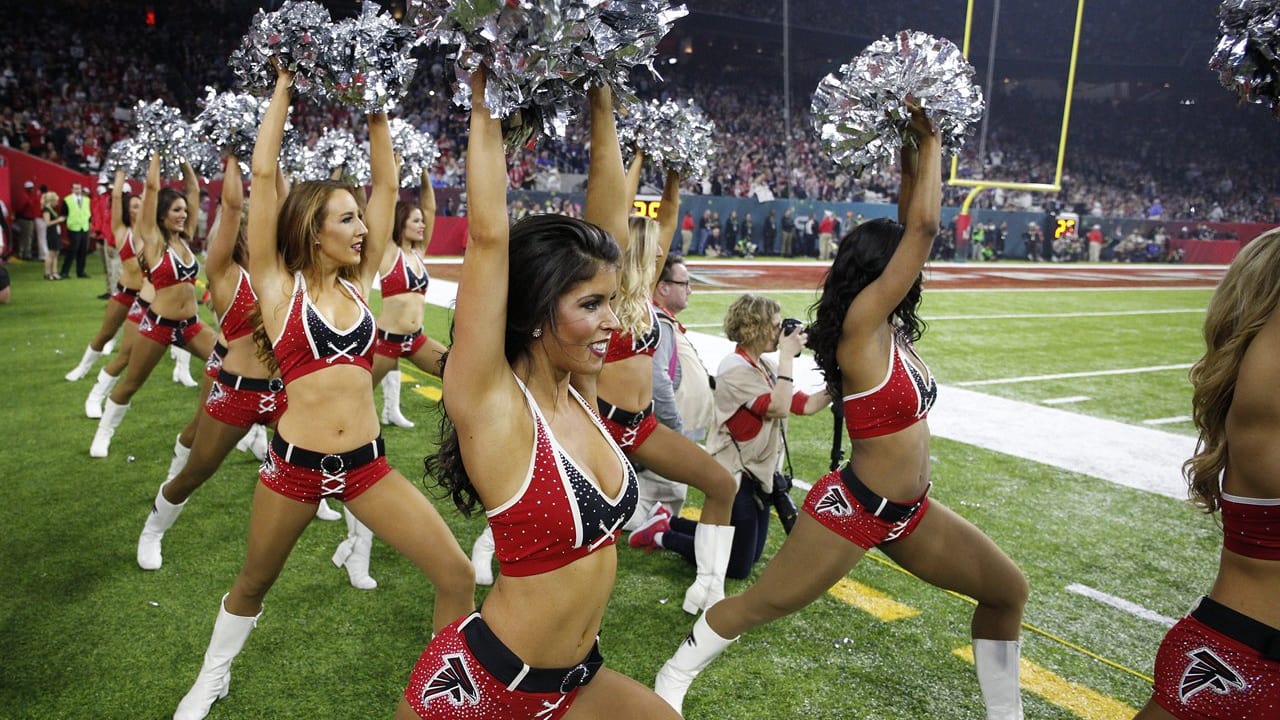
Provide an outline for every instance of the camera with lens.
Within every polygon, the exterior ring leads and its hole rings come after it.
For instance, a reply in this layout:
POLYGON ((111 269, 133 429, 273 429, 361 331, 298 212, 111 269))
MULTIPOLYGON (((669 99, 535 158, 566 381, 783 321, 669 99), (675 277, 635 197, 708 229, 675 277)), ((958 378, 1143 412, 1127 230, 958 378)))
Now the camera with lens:
POLYGON ((799 329, 803 329, 803 323, 801 320, 793 318, 787 318, 782 320, 781 327, 784 335, 789 336, 799 329))

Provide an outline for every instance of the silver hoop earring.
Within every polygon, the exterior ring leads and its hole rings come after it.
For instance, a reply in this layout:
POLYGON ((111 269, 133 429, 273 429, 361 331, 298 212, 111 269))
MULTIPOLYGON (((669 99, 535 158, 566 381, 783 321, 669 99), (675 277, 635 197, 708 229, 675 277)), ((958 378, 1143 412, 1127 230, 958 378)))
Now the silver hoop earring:
POLYGON ((541 337, 543 332, 541 328, 537 328, 532 331, 532 338, 536 339, 541 337))

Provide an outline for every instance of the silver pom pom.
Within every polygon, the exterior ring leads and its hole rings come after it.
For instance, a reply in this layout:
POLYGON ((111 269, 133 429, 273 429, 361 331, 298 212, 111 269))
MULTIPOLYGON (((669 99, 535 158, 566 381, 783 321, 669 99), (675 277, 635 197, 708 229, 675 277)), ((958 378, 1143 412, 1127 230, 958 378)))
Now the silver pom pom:
POLYGON ((953 42, 920 32, 906 30, 874 42, 836 74, 827 75, 819 84, 812 101, 813 126, 835 162, 858 174, 870 167, 894 163, 910 119, 906 98, 912 97, 939 130, 943 153, 954 154, 963 146, 966 130, 982 115, 985 105, 980 88, 972 83, 973 69, 953 42))
POLYGON ((709 171, 709 166, 716 153, 714 142, 715 125, 692 100, 681 102, 670 100, 664 102, 652 101, 631 106, 627 115, 619 119, 618 126, 619 139, 624 147, 631 146, 637 148, 664 170, 674 171, 682 178, 693 179, 705 177, 709 171))
POLYGON ((342 179, 362 188, 371 181, 371 170, 368 154, 360 145, 350 131, 330 128, 326 130, 311 148, 302 154, 301 163, 296 172, 297 178, 304 181, 329 180, 336 171, 340 171, 342 179))
POLYGON ((640 65, 651 68, 655 48, 674 20, 688 13, 683 5, 672 7, 667 0, 507 0, 501 3, 481 0, 425 0, 418 14, 419 27, 428 41, 459 46, 457 68, 459 85, 453 100, 462 107, 471 107, 469 75, 483 65, 489 70, 485 104, 496 117, 503 119, 507 148, 523 145, 536 135, 563 137, 569 121, 575 116, 584 92, 589 87, 609 84, 618 102, 624 106, 636 102, 629 83, 630 70, 640 65))
POLYGON ((266 109, 267 102, 248 94, 228 92, 218 93, 211 88, 206 88, 207 95, 203 103, 204 107, 193 123, 197 133, 208 139, 211 144, 220 151, 233 153, 240 162, 242 170, 247 171, 247 165, 251 159, 261 119, 266 109))
POLYGON ((381 11, 375 3, 366 1, 358 17, 342 21, 334 27, 334 45, 341 50, 331 58, 333 64, 325 75, 333 83, 329 91, 336 100, 361 109, 366 113, 385 112, 394 108, 403 97, 417 68, 417 60, 409 56, 413 48, 422 41, 421 36, 408 28, 402 26, 390 15, 381 11))
POLYGON ((1273 0, 1225 0, 1219 7, 1220 28, 1219 39, 1209 64, 1210 68, 1218 72, 1222 86, 1235 90, 1241 101, 1269 106, 1275 116, 1280 117, 1280 6, 1273 0))
POLYGON ((406 121, 397 118, 389 121, 393 146, 401 161, 400 176, 400 185, 405 188, 420 187, 422 173, 428 169, 439 156, 439 150, 435 142, 430 136, 420 132, 406 121))
POLYGON ((333 58, 344 50, 334 41, 330 15, 325 7, 309 0, 286 0, 277 11, 269 13, 260 10, 253 18, 239 48, 232 53, 228 63, 246 90, 266 92, 276 83, 276 71, 270 62, 273 58, 284 68, 295 73, 294 85, 298 92, 320 92, 334 83, 325 75, 333 65, 333 58))
POLYGON ((103 171, 109 176, 113 176, 117 169, 123 170, 127 177, 141 177, 146 174, 149 158, 149 152, 146 147, 132 138, 126 138, 111 145, 108 151, 104 162, 103 171))
POLYGON ((203 141, 191 124, 183 120, 178 109, 166 106, 161 99, 149 103, 140 100, 134 107, 134 118, 137 126, 136 141, 149 153, 157 153, 161 159, 161 174, 167 177, 175 177, 181 174, 180 161, 187 160, 197 172, 207 176, 215 175, 219 166, 217 151, 203 141))

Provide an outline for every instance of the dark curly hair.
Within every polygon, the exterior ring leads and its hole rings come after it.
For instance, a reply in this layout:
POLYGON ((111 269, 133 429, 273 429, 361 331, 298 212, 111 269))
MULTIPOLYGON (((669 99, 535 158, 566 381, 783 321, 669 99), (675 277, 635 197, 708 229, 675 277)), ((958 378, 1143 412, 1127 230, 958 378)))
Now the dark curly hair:
MULTIPOLYGON (((509 365, 528 353, 533 340, 533 331, 549 318, 554 328, 556 301, 574 285, 592 278, 604 267, 618 264, 620 248, 606 232, 594 224, 561 215, 537 215, 520 220, 510 229, 507 317, 505 335, 505 356, 509 365)), ((436 454, 424 458, 425 475, 446 492, 464 515, 470 516, 480 500, 463 464, 457 432, 447 415, 447 390, 441 404, 440 432, 441 442, 436 454)), ((447 352, 441 362, 441 374, 448 359, 447 352)), ((451 325, 449 338, 452 344, 453 330, 451 325)))
MULTIPOLYGON (((822 373, 832 397, 842 397, 842 377, 836 354, 845 316, 854 299, 861 291, 882 274, 900 243, 904 233, 904 226, 890 219, 876 219, 861 224, 843 237, 824 283, 822 295, 810 309, 811 321, 808 330, 808 345, 814 352, 815 360, 822 373)), ((922 274, 893 311, 890 318, 902 334, 914 343, 923 335, 927 324, 916 314, 921 297, 922 274)))

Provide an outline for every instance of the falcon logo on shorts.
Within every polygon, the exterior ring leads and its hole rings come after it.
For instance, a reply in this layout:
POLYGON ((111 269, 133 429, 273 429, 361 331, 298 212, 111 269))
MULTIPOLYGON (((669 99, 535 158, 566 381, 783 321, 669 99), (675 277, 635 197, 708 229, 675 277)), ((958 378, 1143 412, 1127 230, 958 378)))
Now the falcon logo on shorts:
POLYGON ((830 514, 839 517, 849 516, 853 514, 853 508, 839 487, 831 487, 816 504, 814 512, 830 514))
POLYGON ((1180 699, 1184 703, 1202 690, 1209 689, 1218 694, 1225 695, 1235 690, 1245 690, 1246 684, 1240 675, 1208 647, 1201 647, 1186 654, 1192 661, 1182 675, 1179 688, 1180 699))
POLYGON ((220 383, 216 383, 210 384, 209 393, 206 400, 206 404, 211 404, 216 403, 224 397, 225 391, 220 383))
POLYGON ((451 654, 444 656, 445 665, 430 680, 422 692, 422 701, 424 705, 439 696, 446 696, 453 707, 460 707, 465 703, 473 705, 478 704, 480 699, 478 690, 465 665, 463 654, 451 654))

